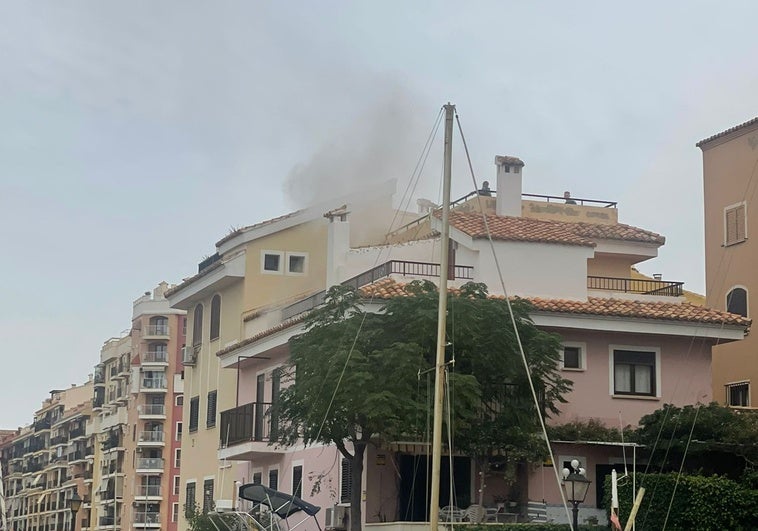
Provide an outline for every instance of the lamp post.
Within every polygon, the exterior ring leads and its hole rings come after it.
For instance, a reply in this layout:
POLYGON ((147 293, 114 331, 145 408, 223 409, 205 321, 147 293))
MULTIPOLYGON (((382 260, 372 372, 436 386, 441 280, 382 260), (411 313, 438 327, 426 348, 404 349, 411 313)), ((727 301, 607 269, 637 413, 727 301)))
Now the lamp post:
POLYGON ((563 486, 567 501, 572 503, 573 521, 572 531, 578 530, 578 508, 579 504, 584 502, 591 482, 585 476, 585 470, 579 467, 579 461, 575 459, 570 462, 571 469, 567 468, 563 468, 563 486))
POLYGON ((82 499, 76 492, 69 498, 68 503, 69 509, 71 510, 72 516, 72 529, 75 531, 76 529, 76 516, 82 504, 82 499))

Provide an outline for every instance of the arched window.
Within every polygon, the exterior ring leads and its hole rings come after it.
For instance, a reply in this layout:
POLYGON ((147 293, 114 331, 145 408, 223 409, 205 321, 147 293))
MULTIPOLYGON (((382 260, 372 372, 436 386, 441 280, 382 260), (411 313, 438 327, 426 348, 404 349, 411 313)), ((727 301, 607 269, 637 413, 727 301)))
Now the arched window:
POLYGON ((741 315, 744 317, 748 317, 747 290, 741 287, 736 287, 729 291, 726 297, 726 308, 728 312, 741 315))
POLYGON ((221 296, 217 294, 212 298, 211 303, 210 328, 210 341, 214 340, 218 338, 220 334, 220 323, 221 301, 221 296))
POLYGON ((194 309, 193 320, 193 331, 192 336, 193 342, 193 346, 200 345, 202 341, 203 312, 203 308, 202 304, 198 304, 194 309))

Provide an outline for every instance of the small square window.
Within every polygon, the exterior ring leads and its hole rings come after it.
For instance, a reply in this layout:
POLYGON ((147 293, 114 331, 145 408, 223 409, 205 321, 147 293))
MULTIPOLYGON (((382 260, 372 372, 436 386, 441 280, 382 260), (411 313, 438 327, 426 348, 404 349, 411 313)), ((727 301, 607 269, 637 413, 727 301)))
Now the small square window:
POLYGON ((291 273, 305 273, 305 256, 299 255, 289 255, 288 272, 291 273))
POLYGON ((750 406, 749 389, 749 382, 739 382, 741 383, 726 384, 726 396, 728 405, 735 407, 745 407, 750 406))
POLYGON ((280 255, 276 254, 265 254, 264 259, 264 270, 274 272, 279 271, 280 265, 280 255))
POLYGON ((564 368, 575 369, 581 369, 581 350, 579 347, 571 346, 565 346, 563 350, 563 364, 564 368))

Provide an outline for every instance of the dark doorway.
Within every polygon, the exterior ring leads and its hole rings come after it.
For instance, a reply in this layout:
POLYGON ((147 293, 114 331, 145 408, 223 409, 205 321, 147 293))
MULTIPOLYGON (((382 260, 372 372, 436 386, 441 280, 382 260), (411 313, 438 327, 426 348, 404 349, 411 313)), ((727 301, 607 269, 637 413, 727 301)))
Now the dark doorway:
MULTIPOLYGON (((427 487, 427 475, 431 473, 431 460, 425 455, 410 455, 400 454, 398 460, 401 479, 400 485, 398 517, 400 521, 428 521, 428 505, 431 491, 427 487)), ((471 503, 471 462, 469 457, 453 457, 454 501, 450 501, 450 474, 449 457, 443 456, 441 464, 440 483, 440 508, 451 504, 461 508, 467 508, 471 503)))

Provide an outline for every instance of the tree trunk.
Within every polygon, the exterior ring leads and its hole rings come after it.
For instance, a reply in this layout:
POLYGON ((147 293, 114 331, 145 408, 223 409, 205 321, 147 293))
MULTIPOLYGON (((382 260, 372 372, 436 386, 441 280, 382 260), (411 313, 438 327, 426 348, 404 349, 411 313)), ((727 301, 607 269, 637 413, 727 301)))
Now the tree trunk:
POLYGON ((351 531, 361 531, 362 527, 362 511, 361 507, 362 501, 362 488, 363 460, 366 447, 366 443, 362 441, 355 441, 352 461, 352 490, 350 500, 351 505, 350 510, 350 527, 351 531))

